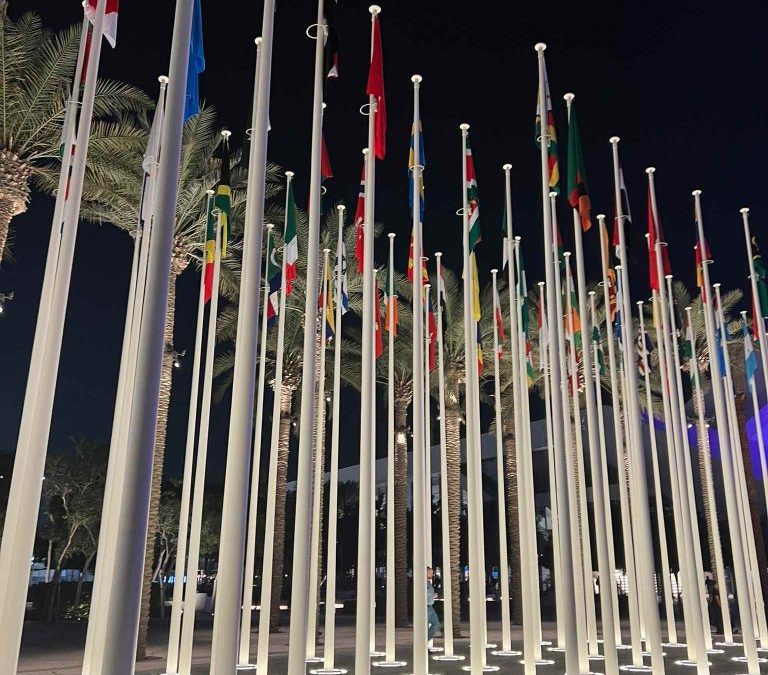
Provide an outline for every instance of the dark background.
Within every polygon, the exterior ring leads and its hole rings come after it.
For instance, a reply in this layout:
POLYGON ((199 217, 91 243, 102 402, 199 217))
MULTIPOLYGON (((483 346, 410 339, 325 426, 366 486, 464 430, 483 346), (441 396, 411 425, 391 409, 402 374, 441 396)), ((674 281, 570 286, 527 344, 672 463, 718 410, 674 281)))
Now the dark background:
MULTIPOLYGON (((594 212, 613 216, 610 135, 622 136, 621 153, 636 229, 645 232, 645 166, 655 165, 660 214, 669 244, 674 273, 694 288, 692 188, 701 188, 708 239, 716 263, 711 269, 713 281, 744 288, 748 271, 738 207, 751 206, 753 231, 768 244, 763 223, 767 204, 764 172, 766 80, 765 10, 761 3, 678 2, 612 3, 606 12, 602 3, 476 3, 384 2, 381 14, 389 124, 387 158, 377 166, 376 219, 398 234, 397 265, 405 269, 410 227, 406 171, 412 108, 410 75, 422 74, 422 114, 426 151, 426 212, 424 230, 426 252, 443 251, 445 264, 457 268, 460 262, 461 145, 458 124, 468 121, 479 183, 483 240, 478 253, 483 275, 501 263, 502 163, 513 163, 515 232, 522 236, 530 286, 541 277, 542 251, 538 151, 533 142, 537 79, 535 42, 545 40, 548 70, 557 123, 564 191, 567 129, 562 94, 573 90, 578 108, 594 212)), ((51 436, 51 449, 67 447, 71 435, 109 440, 132 248, 130 237, 114 228, 82 225, 79 232, 51 436)), ((28 212, 12 220, 12 256, 0 270, 0 291, 17 293, 0 320, 0 453, 15 450, 50 225, 52 199, 35 193, 28 212)), ((295 171, 299 202, 307 200, 314 44, 303 32, 317 17, 314 3, 277 1, 269 158, 295 171)), ((329 186, 331 199, 342 198, 355 205, 367 122, 358 112, 365 99, 370 27, 367 2, 342 1, 339 12, 341 78, 328 89, 325 132, 335 176, 329 186)), ((256 38, 261 26, 261 3, 202 1, 207 68, 201 79, 202 97, 220 111, 220 123, 232 130, 239 143, 249 122, 256 38)), ((122 0, 116 50, 103 49, 101 74, 135 83, 156 98, 158 76, 167 70, 174 3, 170 0, 122 0)), ((167 471, 181 473, 191 359, 175 375, 168 439, 167 471)), ((189 271, 177 282, 176 347, 192 349, 198 281, 189 271)), ((54 29, 81 20, 79 0, 10 0, 10 14, 33 9, 54 29)), ((209 467, 214 477, 223 475, 229 400, 214 409, 209 467)), ((595 227, 585 238, 588 279, 599 276, 599 243, 595 227)), ((632 274, 632 293, 639 299, 649 292, 645 259, 641 254, 632 274)), ((356 463, 357 430, 353 423, 342 437, 342 464, 356 463)), ((567 248, 572 238, 571 218, 563 203, 560 219, 567 248)), ((357 420, 357 398, 349 396, 347 419, 357 420)))

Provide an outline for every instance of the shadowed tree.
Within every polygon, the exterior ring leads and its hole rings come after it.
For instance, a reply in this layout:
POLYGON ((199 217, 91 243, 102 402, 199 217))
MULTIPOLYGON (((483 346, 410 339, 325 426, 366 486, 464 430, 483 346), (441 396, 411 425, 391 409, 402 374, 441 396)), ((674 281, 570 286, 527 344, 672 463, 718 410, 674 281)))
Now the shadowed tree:
MULTIPOLYGON (((8 0, 0 0, 0 260, 2 260, 12 218, 27 210, 32 186, 52 194, 57 187, 60 168, 60 147, 64 117, 78 54, 81 26, 77 24, 55 33, 45 29, 39 16, 27 12, 15 21, 8 17, 8 0)), ((99 80, 96 90, 93 121, 88 156, 88 168, 98 170, 118 161, 124 156, 141 152, 146 139, 142 130, 127 114, 144 113, 152 105, 146 95, 135 87, 108 80, 99 80)))

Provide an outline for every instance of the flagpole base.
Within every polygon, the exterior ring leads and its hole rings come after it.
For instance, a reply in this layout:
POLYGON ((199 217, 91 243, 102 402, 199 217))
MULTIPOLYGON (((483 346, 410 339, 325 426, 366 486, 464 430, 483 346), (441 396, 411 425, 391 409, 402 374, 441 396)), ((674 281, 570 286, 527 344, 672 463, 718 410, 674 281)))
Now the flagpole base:
MULTIPOLYGON (((484 672, 496 672, 500 671, 500 667, 492 665, 485 665, 480 669, 484 672)), ((471 665, 462 666, 462 670, 470 673, 473 669, 471 665)))
POLYGON ((309 664, 316 663, 323 663, 324 661, 324 657, 315 656, 305 657, 305 663, 309 664))
POLYGON ((522 656, 522 652, 513 650, 495 650, 490 653, 494 656, 507 657, 517 657, 522 656))
POLYGON ((454 662, 461 661, 465 660, 465 656, 456 654, 443 654, 432 657, 434 661, 439 661, 454 662))
POLYGON ((257 669, 257 664, 246 663, 248 664, 239 664, 235 667, 237 672, 247 672, 251 671, 255 672, 257 669))
POLYGON ((324 668, 320 669, 312 669, 308 672, 312 675, 345 675, 349 672, 345 669, 339 668, 329 668, 327 669, 324 668))
POLYGON ((408 662, 402 661, 394 660, 392 661, 384 661, 372 662, 370 666, 385 668, 397 668, 406 666, 408 662))

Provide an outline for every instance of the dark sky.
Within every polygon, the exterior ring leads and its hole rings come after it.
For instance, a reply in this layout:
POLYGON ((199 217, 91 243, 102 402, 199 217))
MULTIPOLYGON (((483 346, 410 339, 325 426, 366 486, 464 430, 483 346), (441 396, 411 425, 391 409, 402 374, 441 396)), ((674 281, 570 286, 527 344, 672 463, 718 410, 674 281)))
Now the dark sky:
MULTIPOLYGON (((694 281, 692 188, 702 188, 707 235, 716 261, 711 276, 728 287, 745 284, 747 268, 738 207, 751 206, 754 231, 768 243, 763 225, 767 202, 763 159, 766 153, 764 108, 768 93, 764 72, 768 57, 764 33, 768 13, 761 3, 676 2, 602 3, 482 3, 384 2, 382 24, 389 124, 387 159, 377 167, 377 218, 398 235, 398 265, 404 269, 410 225, 406 171, 411 112, 411 73, 423 74, 422 111, 427 161, 427 206, 424 229, 426 251, 444 250, 446 265, 456 267, 460 260, 461 145, 458 124, 469 122, 479 184, 483 238, 478 258, 485 271, 500 264, 500 227, 503 192, 502 163, 514 164, 515 232, 523 236, 529 284, 541 277, 542 251, 538 156, 533 137, 537 76, 534 43, 545 40, 549 78, 556 114, 564 176, 567 133, 562 95, 569 90, 576 94, 594 211, 613 215, 609 136, 621 135, 622 158, 636 227, 645 228, 645 166, 655 164, 660 214, 670 247, 673 271, 691 286, 694 281)), ((51 438, 51 449, 63 447, 71 434, 109 439, 131 252, 130 238, 114 229, 83 224, 79 233, 51 438)), ((0 452, 14 451, 49 233, 52 199, 35 193, 28 213, 13 219, 13 258, 0 269, 0 292, 14 290, 17 296, 0 319, 0 452)), ((299 200, 306 200, 314 44, 304 36, 304 28, 316 20, 314 3, 277 1, 269 157, 296 172, 299 200)), ((220 111, 220 121, 240 139, 249 122, 255 48, 253 42, 261 23, 261 3, 203 1, 206 70, 200 82, 204 98, 220 111)), ((365 101, 369 27, 368 3, 349 1, 340 7, 341 76, 327 95, 326 135, 335 175, 329 197, 355 199, 367 126, 358 109, 365 101)), ((156 97, 156 78, 167 70, 173 8, 172 0, 122 0, 117 49, 102 51, 102 74, 132 82, 156 97)), ((169 471, 179 472, 183 448, 190 362, 176 375, 168 441, 169 471)), ((40 13, 46 24, 57 29, 81 18, 79 0, 11 0, 9 12, 14 16, 27 9, 40 13)), ((192 348, 197 282, 190 271, 178 281, 176 347, 192 348)), ((223 470, 228 404, 215 409, 211 470, 223 470)), ((594 229, 585 239, 588 278, 599 275, 598 240, 594 229)), ((638 299, 649 291, 643 258, 631 278, 638 299)), ((560 213, 567 247, 572 238, 570 213, 560 213)), ((354 432, 342 440, 351 458, 356 440, 354 432)))

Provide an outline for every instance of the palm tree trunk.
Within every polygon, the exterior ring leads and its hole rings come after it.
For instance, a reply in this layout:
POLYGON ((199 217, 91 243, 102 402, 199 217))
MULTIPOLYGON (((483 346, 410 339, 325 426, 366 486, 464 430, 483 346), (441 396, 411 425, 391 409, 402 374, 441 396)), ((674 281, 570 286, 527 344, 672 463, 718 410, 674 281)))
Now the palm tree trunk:
MULTIPOLYGON (((713 523, 710 515, 708 499, 706 463, 710 461, 708 456, 709 450, 705 436, 699 432, 697 428, 697 448, 699 463, 699 476, 701 487, 705 519, 707 539, 707 544, 709 555, 709 567, 711 571, 714 567, 716 558, 715 551, 713 523)), ((700 388, 698 392, 694 387, 693 396, 696 410, 704 410, 704 395, 700 388)), ((717 577, 715 575, 715 585, 717 581, 717 577)))
POLYGON ((152 581, 154 574, 153 564, 155 555, 155 542, 158 529, 158 513, 163 474, 165 446, 172 382, 173 366, 172 351, 174 328, 176 293, 176 278, 183 268, 178 259, 174 258, 171 268, 164 338, 165 346, 163 357, 158 404, 157 423, 156 427, 148 521, 139 627, 137 646, 137 660, 146 659, 146 651, 150 612, 152 581))
POLYGON ((407 513, 408 487, 407 472, 408 468, 407 441, 407 410, 409 403, 408 398, 396 398, 395 403, 395 446, 394 469, 394 515, 395 525, 394 529, 395 545, 395 617, 396 627, 407 627, 408 619, 408 524, 407 513))
MULTIPOLYGON (((768 607, 768 560, 766 556, 765 543, 760 515, 760 506, 762 499, 762 494, 758 489, 752 464, 749 442, 746 430, 746 397, 744 391, 737 391, 735 397, 735 407, 740 436, 742 454, 748 499, 758 565, 764 605, 768 607)), ((755 420, 757 424, 760 420, 755 420)))
POLYGON ((274 553, 270 623, 270 629, 274 630, 280 625, 280 605, 283 586, 286 519, 286 486, 292 421, 291 416, 293 397, 296 389, 284 383, 281 392, 277 468, 276 479, 274 547, 274 553))
POLYGON ((452 406, 446 410, 446 458, 450 540, 451 548, 450 570, 452 577, 454 637, 461 635, 461 555, 461 459, 460 438, 461 412, 460 408, 452 406))
POLYGON ((506 452, 505 462, 506 484, 505 488, 507 504, 507 521, 510 574, 511 619, 513 623, 521 625, 523 616, 522 607, 520 534, 519 526, 516 439, 510 424, 505 424, 503 431, 503 440, 506 452))
POLYGON ((5 248, 8 238, 10 223, 14 216, 26 211, 28 201, 30 196, 29 179, 31 172, 31 166, 25 162, 10 150, 2 149, 0 153, 0 261, 2 261, 5 248))

